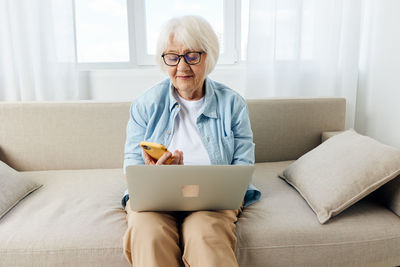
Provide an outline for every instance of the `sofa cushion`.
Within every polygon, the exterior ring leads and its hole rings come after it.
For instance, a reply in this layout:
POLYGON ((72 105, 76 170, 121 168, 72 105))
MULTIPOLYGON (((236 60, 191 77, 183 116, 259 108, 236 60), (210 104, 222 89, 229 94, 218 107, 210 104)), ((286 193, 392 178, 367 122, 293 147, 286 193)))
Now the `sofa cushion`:
POLYGON ((10 167, 6 164, 0 161, 0 219, 10 210, 16 205, 25 197, 32 192, 42 186, 39 184, 26 178, 23 174, 18 172, 10 167))
POLYGON ((0 266, 130 266, 124 257, 122 246, 123 235, 127 227, 126 222, 126 213, 121 207, 121 197, 126 187, 122 169, 113 169, 103 170, 96 170, 41 171, 35 172, 24 172, 25 176, 44 185, 41 189, 34 192, 28 196, 0 220, 0 266))
POLYGON ((328 265, 333 266, 400 266, 400 218, 386 208, 368 199, 364 199, 330 220, 327 224, 321 225, 315 218, 315 214, 297 191, 277 176, 293 161, 286 162, 264 163, 256 164, 255 173, 253 183, 263 192, 259 202, 245 209, 237 224, 236 230, 238 241, 236 255, 241 266, 324 266, 328 265))
POLYGON ((321 223, 325 223, 332 217, 338 214, 384 184, 388 182, 400 174, 400 150, 380 143, 372 138, 358 134, 353 130, 348 130, 329 139, 316 148, 301 157, 288 167, 284 171, 281 177, 296 188, 305 199, 317 215, 318 219, 321 223))

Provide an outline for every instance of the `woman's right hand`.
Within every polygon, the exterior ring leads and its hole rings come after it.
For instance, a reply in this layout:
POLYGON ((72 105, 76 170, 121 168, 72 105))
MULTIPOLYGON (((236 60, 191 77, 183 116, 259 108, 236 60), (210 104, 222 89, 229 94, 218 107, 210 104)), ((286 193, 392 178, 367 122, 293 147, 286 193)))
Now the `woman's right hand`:
MULTIPOLYGON (((145 164, 148 165, 166 165, 167 160, 172 156, 172 153, 168 151, 169 152, 164 153, 159 159, 160 160, 156 160, 149 155, 145 150, 143 150, 144 154, 145 164)), ((183 152, 178 150, 175 150, 173 155, 174 159, 168 164, 170 165, 183 165, 183 152)))

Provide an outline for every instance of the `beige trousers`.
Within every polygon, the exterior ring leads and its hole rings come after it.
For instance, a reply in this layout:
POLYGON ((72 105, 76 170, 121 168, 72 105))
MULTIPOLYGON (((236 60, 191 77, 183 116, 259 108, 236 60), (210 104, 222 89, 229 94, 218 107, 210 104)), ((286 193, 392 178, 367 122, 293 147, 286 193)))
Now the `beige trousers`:
POLYGON ((236 220, 241 210, 206 211, 184 212, 136 212, 131 210, 129 199, 126 206, 128 228, 125 233, 123 240, 124 252, 126 259, 135 267, 168 266, 166 267, 180 266, 181 258, 186 267, 205 266, 211 267, 238 266, 235 255, 236 241, 236 237, 234 233, 236 220))

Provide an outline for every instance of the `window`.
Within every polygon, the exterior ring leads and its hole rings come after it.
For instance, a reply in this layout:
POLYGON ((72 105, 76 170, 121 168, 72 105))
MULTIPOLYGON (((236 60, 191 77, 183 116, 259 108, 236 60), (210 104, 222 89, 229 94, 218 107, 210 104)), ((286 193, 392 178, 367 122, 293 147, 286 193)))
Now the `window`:
MULTIPOLYGON (((241 32, 247 33, 246 20, 241 25, 245 13, 240 9, 241 0, 112 0, 75 0, 75 22, 77 61, 80 67, 88 69, 105 68, 124 68, 155 64, 154 56, 157 39, 161 26, 169 19, 176 16, 189 15, 199 15, 203 17, 209 22, 216 32, 220 42, 220 55, 219 64, 233 64, 239 60, 245 45, 241 32)), ((248 5, 248 0, 243 0, 248 5)))
POLYGON ((129 62, 128 22, 126 0, 77 0, 75 4, 76 39, 77 61, 81 63, 98 62, 129 62))

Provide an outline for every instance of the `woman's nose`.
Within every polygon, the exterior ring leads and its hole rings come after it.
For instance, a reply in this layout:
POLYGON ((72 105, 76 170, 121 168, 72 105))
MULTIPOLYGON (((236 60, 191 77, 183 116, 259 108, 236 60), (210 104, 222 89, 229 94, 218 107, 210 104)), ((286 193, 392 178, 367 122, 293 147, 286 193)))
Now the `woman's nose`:
POLYGON ((184 58, 181 58, 181 59, 178 64, 177 67, 178 70, 186 70, 190 68, 188 64, 185 62, 184 58))

